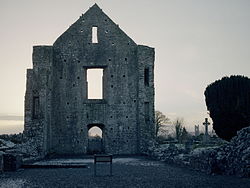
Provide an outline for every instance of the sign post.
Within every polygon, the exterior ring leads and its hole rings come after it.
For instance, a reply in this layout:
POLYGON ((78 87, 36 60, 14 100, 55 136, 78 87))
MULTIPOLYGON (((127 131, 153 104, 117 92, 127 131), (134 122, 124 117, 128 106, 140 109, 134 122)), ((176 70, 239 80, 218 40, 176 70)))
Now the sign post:
POLYGON ((112 176, 112 157, 113 159, 112 155, 94 155, 94 173, 95 177, 97 173, 96 174, 97 169, 96 168, 97 163, 110 163, 110 176, 112 176))

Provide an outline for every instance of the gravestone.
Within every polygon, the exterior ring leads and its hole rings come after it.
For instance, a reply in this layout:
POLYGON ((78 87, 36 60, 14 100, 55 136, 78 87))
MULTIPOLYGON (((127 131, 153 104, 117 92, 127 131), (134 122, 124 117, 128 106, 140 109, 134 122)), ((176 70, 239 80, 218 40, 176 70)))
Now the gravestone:
POLYGON ((196 137, 199 136, 200 132, 199 131, 199 125, 195 125, 195 135, 196 137))

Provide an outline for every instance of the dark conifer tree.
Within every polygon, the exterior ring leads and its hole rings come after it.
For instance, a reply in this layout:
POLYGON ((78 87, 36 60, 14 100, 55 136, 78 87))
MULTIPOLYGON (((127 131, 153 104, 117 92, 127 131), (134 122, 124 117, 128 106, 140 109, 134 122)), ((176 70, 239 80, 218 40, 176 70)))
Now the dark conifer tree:
POLYGON ((230 141, 232 137, 236 135, 237 131, 245 127, 250 126, 250 79, 246 77, 242 76, 231 76, 229 77, 224 77, 220 80, 218 80, 208 86, 205 91, 205 97, 207 108, 213 121, 213 127, 216 133, 220 138, 230 141))

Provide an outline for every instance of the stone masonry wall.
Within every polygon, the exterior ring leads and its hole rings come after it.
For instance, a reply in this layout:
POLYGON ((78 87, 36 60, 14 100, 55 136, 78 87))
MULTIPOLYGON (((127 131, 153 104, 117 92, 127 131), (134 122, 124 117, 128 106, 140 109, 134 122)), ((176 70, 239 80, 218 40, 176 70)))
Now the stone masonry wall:
POLYGON ((32 144, 37 144, 37 148, 41 151, 40 155, 46 155, 49 142, 48 136, 49 132, 50 122, 51 116, 50 118, 51 110, 50 106, 51 100, 51 77, 52 55, 52 46, 35 46, 33 49, 33 69, 27 69, 27 81, 25 99, 25 124, 24 131, 25 135, 29 138, 35 138, 36 142, 32 144), (34 101, 37 100, 37 102, 34 101))
POLYGON ((119 154, 134 154, 143 152, 147 145, 148 140, 152 138, 154 129, 154 49, 146 46, 139 46, 130 38, 96 5, 94 5, 61 35, 52 46, 42 46, 34 47, 33 58, 34 70, 28 70, 27 75, 27 86, 25 102, 25 133, 36 138, 42 146, 44 153, 71 154, 86 153, 88 145, 88 130, 95 125, 101 128, 103 133, 104 147, 106 153, 119 154), (98 68, 103 69, 103 99, 88 99, 87 69, 98 68), (32 118, 34 115, 34 99, 35 95, 39 95, 39 118, 32 118), (97 27, 97 33, 98 43, 92 43, 92 27, 97 27), (31 135, 32 129, 36 133, 31 135), (147 78, 145 82, 145 74, 147 78))

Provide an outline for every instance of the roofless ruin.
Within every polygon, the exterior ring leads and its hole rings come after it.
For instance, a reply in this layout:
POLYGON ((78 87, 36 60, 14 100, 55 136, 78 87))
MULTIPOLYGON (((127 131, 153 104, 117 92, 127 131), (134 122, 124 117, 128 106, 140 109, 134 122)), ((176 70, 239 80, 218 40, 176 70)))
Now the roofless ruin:
POLYGON ((89 129, 95 126, 102 130, 102 142, 103 152, 115 154, 137 154, 142 152, 146 149, 148 142, 154 135, 154 49, 148 46, 138 45, 130 38, 95 4, 73 24, 56 40, 52 46, 33 46, 33 69, 27 69, 27 78, 25 98, 25 120, 24 133, 29 139, 33 139, 42 155, 52 154, 86 154, 90 149, 88 133, 89 129), (98 99, 91 99, 88 95, 88 87, 87 76, 88 70, 99 69, 103 70, 102 81, 102 98, 98 99))

